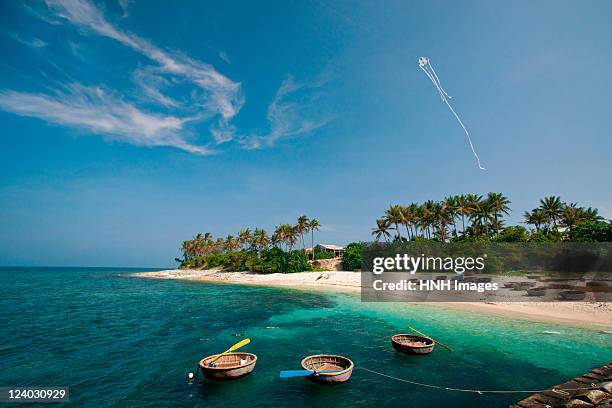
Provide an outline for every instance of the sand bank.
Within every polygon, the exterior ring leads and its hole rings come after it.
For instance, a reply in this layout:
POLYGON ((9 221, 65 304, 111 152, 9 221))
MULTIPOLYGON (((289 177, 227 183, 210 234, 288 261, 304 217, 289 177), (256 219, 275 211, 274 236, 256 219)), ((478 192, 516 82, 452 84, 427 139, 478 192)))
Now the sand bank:
MULTIPOLYGON (((456 302, 450 303, 432 302, 428 304, 446 308, 469 310, 505 317, 535 321, 556 323, 582 327, 596 328, 612 332, 612 304, 603 302, 456 302)), ((256 274, 245 272, 225 272, 218 270, 165 270, 154 272, 144 272, 132 274, 139 277, 159 279, 171 279, 238 284, 295 288, 305 290, 325 290, 360 294, 361 286, 361 277, 359 272, 330 271, 326 272, 306 272, 286 274, 256 274)))

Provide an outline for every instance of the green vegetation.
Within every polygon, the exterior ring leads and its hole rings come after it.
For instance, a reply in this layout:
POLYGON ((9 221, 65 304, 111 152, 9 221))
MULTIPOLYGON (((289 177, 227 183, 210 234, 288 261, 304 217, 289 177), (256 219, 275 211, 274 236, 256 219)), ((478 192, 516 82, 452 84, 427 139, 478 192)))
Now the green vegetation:
MULTIPOLYGON (((249 271, 263 273, 288 273, 312 270, 305 249, 305 237, 310 231, 311 241, 314 245, 314 232, 319 230, 320 225, 317 219, 309 219, 305 216, 299 216, 296 225, 282 224, 276 227, 274 232, 270 237, 264 229, 257 228, 253 231, 247 229, 239 231, 237 237, 231 236, 214 239, 211 233, 197 234, 193 239, 184 241, 182 245, 183 258, 179 268, 202 269, 208 269, 220 267, 228 271, 249 271), (298 250, 294 249, 299 240, 302 248, 298 250)), ((320 257, 328 256, 317 252, 310 255, 316 258, 318 254, 320 257)))
POLYGON ((362 255, 363 243, 359 242, 353 242, 346 246, 343 258, 342 263, 343 270, 348 271, 352 271, 361 268, 363 259, 362 255))
POLYGON ((595 241, 612 241, 610 230, 612 226, 599 215, 597 209, 580 207, 575 203, 568 204, 561 201, 560 197, 552 196, 541 199, 539 207, 524 213, 524 224, 532 225, 535 229, 529 230, 521 226, 504 226, 504 217, 510 213, 510 200, 502 194, 491 192, 486 196, 471 194, 448 197, 441 201, 428 200, 422 204, 412 203, 406 206, 392 205, 385 212, 384 216, 376 220, 376 227, 371 230, 376 241, 408 241, 431 240, 443 242, 557 242, 562 240, 595 241))

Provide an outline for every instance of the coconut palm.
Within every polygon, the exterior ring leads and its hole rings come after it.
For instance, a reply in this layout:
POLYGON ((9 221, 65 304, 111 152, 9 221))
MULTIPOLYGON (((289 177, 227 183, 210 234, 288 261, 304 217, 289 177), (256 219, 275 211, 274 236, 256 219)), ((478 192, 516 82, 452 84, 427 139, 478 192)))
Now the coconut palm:
POLYGON ((549 229, 556 231, 558 221, 562 214, 564 206, 559 196, 549 196, 544 198, 540 200, 540 210, 548 217, 549 229))
POLYGON ((510 204, 510 200, 501 193, 497 193, 489 192, 487 198, 492 214, 493 218, 491 221, 491 225, 494 232, 496 234, 500 231, 501 227, 501 223, 499 219, 504 215, 508 215, 510 211, 509 203, 510 204))
POLYGON ((399 227, 399 224, 402 223, 402 219, 401 206, 397 205, 393 205, 388 209, 386 210, 385 215, 390 224, 394 224, 396 232, 396 239, 401 239, 401 235, 399 227))
POLYGON ((525 223, 535 226, 537 232, 541 232, 543 228, 548 222, 548 217, 541 209, 535 208, 531 212, 527 211, 523 215, 525 223))
POLYGON ((313 218, 309 222, 309 229, 311 233, 311 240, 312 258, 314 261, 314 231, 319 231, 321 225, 320 224, 318 220, 313 218))
POLYGON ((457 200, 458 212, 461 216, 462 224, 462 235, 465 235, 465 216, 469 216, 470 212, 469 201, 467 196, 463 194, 458 196, 457 195, 457 200))
POLYGON ((584 209, 580 207, 578 207, 577 203, 572 203, 568 205, 565 205, 561 213, 560 218, 560 223, 567 228, 570 234, 575 226, 582 220, 584 209))
POLYGON ((305 249, 304 238, 304 233, 308 232, 309 224, 309 220, 307 216, 303 215, 302 215, 297 219, 297 223, 295 227, 296 231, 300 236, 302 244, 302 249, 304 250, 305 249))
POLYGON ((391 224, 387 218, 382 218, 376 220, 377 227, 372 229, 372 233, 375 237, 376 241, 379 241, 382 236, 388 243, 391 235, 388 231, 392 229, 391 224))
POLYGON ((260 252, 267 248, 270 243, 270 239, 267 234, 265 230, 258 228, 256 228, 253 234, 253 242, 257 250, 260 252))
POLYGON ((252 235, 251 231, 248 227, 247 229, 239 231, 238 236, 239 241, 242 246, 250 247, 252 244, 252 235))

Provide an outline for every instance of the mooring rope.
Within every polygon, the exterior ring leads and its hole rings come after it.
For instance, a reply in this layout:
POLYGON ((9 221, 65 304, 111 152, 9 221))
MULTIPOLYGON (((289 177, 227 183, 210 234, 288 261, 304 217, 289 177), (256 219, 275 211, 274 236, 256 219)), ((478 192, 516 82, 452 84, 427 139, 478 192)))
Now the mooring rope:
POLYGON ((416 382, 382 373, 367 368, 359 367, 355 367, 356 369, 360 369, 371 373, 398 381, 424 387, 449 391, 464 392, 483 394, 487 393, 492 394, 503 394, 526 393, 540 393, 546 391, 550 391, 558 393, 567 393, 567 391, 571 391, 590 390, 600 388, 594 386, 569 389, 552 388, 537 390, 487 390, 467 389, 448 387, 416 382))

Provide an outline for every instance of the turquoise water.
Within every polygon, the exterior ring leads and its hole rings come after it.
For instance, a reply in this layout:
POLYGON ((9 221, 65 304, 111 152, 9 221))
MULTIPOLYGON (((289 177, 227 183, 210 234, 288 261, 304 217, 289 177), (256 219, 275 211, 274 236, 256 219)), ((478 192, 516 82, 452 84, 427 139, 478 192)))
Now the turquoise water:
POLYGON ((318 353, 334 353, 350 357, 358 365, 410 380, 453 387, 488 389, 534 389, 550 387, 612 360, 611 336, 599 332, 556 325, 507 320, 427 305, 363 304, 356 296, 301 292, 293 290, 133 278, 127 269, 59 268, 0 268, 0 386, 71 386, 71 402, 76 406, 275 406, 332 405, 337 407, 386 405, 491 407, 504 406, 521 399, 521 395, 482 395, 432 390, 390 380, 357 369, 348 383, 334 387, 315 385, 301 378, 279 380, 279 369, 297 369, 302 356, 318 353), (254 374, 237 381, 224 383, 187 384, 186 373, 194 371, 199 358, 222 351, 239 340, 233 333, 244 332, 253 342, 243 349, 259 355, 254 374), (429 356, 408 356, 395 353, 388 339, 408 322, 453 347, 453 352, 438 348, 429 356), (545 335, 544 331, 559 331, 562 335, 545 335))

